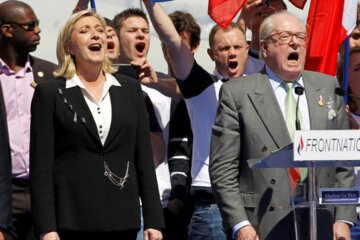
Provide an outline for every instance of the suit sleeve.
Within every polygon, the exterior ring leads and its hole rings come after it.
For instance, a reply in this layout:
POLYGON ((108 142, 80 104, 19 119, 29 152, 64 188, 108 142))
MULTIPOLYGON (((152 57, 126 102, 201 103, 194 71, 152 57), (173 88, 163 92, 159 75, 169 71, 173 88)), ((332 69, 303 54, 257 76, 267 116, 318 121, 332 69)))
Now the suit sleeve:
POLYGON ((0 226, 5 227, 9 226, 11 223, 12 210, 12 206, 11 202, 12 200, 11 177, 11 163, 8 142, 8 138, 5 129, 5 119, 2 117, 4 116, 2 112, 4 110, 0 105, 0 200, 0 226))
POLYGON ((142 92, 139 84, 136 84, 137 88, 137 111, 138 115, 137 124, 137 136, 135 152, 135 158, 137 170, 138 182, 138 186, 142 203, 144 223, 144 229, 152 228, 159 229, 164 228, 164 222, 157 183, 154 163, 152 157, 153 156, 151 146, 149 125, 144 101, 142 96, 142 92))
POLYGON ((214 196, 222 215, 226 227, 230 228, 243 221, 248 220, 245 211, 241 197, 238 179, 239 179, 240 163, 241 129, 240 127, 239 116, 229 88, 225 83, 220 90, 219 104, 216 117, 212 132, 210 152, 210 161, 209 170, 214 196))
POLYGON ((45 233, 51 231, 56 231, 54 188, 52 171, 53 173, 54 151, 54 138, 53 109, 50 95, 55 93, 39 84, 36 88, 34 94, 31 107, 31 128, 30 151, 30 163, 31 197, 35 231, 39 233, 45 233))

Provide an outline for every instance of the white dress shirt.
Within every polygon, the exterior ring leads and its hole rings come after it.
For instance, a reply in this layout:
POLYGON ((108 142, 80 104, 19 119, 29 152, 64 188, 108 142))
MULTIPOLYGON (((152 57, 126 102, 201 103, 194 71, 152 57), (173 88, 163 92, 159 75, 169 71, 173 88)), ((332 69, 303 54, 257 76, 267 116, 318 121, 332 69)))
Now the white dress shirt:
POLYGON ((69 88, 77 86, 81 88, 83 95, 88 106, 90 110, 94 120, 96 124, 99 136, 103 146, 108 135, 110 129, 112 117, 112 108, 110 95, 109 90, 111 86, 121 86, 119 82, 117 81, 115 77, 110 74, 106 73, 105 77, 105 81, 101 98, 98 104, 93 97, 89 94, 85 87, 85 86, 76 74, 70 79, 66 81, 66 88, 69 88))

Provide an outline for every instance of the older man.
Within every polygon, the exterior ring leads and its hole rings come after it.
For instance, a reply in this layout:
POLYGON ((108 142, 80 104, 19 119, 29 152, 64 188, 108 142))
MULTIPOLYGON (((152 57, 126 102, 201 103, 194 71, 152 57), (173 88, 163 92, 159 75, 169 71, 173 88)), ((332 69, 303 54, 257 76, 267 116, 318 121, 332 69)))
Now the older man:
MULTIPOLYGON (((216 201, 221 211, 225 225, 237 240, 252 239, 296 239, 294 229, 294 213, 290 205, 293 184, 299 181, 285 169, 250 169, 249 164, 249 159, 261 159, 271 154, 273 150, 279 149, 291 143, 295 121, 287 121, 292 113, 288 100, 294 100, 294 86, 301 86, 305 89, 305 93, 300 99, 299 109, 302 120, 302 128, 307 130, 344 129, 348 128, 345 110, 342 98, 334 94, 334 89, 337 85, 335 78, 319 73, 304 71, 307 35, 303 24, 294 16, 286 12, 279 12, 265 19, 260 28, 260 53, 265 62, 265 68, 260 73, 244 77, 236 81, 230 81, 222 86, 216 120, 212 132, 211 152, 209 171, 216 201), (336 117, 329 117, 327 103, 336 113, 336 117)), ((333 234, 335 239, 350 239, 349 224, 356 221, 356 212, 354 207, 335 206, 335 208, 322 208, 318 212, 318 233, 322 233, 317 239, 333 239, 333 234)), ((316 175, 318 185, 324 187, 349 187, 354 185, 354 177, 352 168, 319 168, 316 175)), ((308 222, 308 209, 298 209, 296 213, 299 239, 308 239, 309 235, 308 222)))

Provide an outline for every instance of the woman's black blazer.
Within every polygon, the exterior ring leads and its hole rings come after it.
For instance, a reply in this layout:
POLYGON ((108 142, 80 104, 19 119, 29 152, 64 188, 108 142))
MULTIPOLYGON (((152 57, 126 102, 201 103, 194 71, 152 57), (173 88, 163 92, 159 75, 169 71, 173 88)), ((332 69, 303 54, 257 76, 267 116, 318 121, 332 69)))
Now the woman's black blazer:
POLYGON ((162 228, 164 224, 157 185, 150 141, 148 121, 140 84, 131 78, 115 75, 122 86, 112 86, 109 91, 112 107, 112 118, 110 130, 105 143, 101 143, 94 120, 79 87, 65 88, 65 79, 60 78, 47 81, 36 86, 31 109, 32 118, 31 123, 30 163, 31 193, 35 227, 38 233, 42 233, 61 229, 79 231, 114 231, 140 228, 139 196, 142 203, 145 228, 162 228), (124 178, 128 161, 129 165, 128 177, 123 188, 115 186, 105 174, 104 163, 106 163, 113 173, 124 178))

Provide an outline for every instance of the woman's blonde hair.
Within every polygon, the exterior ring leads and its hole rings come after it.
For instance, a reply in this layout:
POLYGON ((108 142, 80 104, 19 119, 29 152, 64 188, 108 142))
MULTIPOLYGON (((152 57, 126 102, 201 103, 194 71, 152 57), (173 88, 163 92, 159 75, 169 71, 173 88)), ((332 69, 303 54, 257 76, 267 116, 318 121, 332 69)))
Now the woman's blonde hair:
MULTIPOLYGON (((76 72, 76 64, 73 57, 68 50, 68 45, 71 40, 71 35, 74 29, 74 24, 84 17, 93 17, 97 18, 103 27, 106 28, 106 24, 104 19, 98 14, 91 10, 84 10, 75 13, 71 15, 71 16, 68 20, 65 25, 61 30, 58 36, 57 43, 57 55, 59 67, 54 73, 55 77, 63 77, 67 79, 71 79, 76 72)), ((103 63, 102 70, 105 72, 112 73, 116 71, 111 65, 111 62, 106 55, 103 63)))

